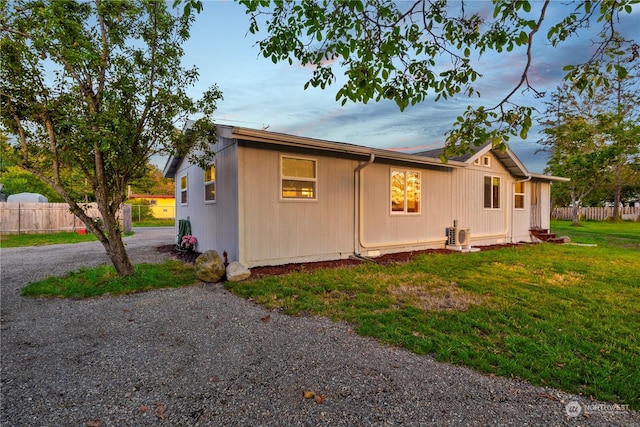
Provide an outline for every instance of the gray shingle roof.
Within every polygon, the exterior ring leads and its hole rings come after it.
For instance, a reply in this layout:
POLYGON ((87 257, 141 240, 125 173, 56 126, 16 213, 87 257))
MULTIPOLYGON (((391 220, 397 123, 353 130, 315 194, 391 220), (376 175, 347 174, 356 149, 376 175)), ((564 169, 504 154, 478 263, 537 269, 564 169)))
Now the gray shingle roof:
MULTIPOLYGON (((466 153, 462 155, 450 157, 447 159, 454 161, 466 162, 468 160, 472 157, 479 151, 485 148, 489 143, 485 143, 484 145, 470 147, 470 152, 466 153)), ((440 158, 444 150, 444 147, 436 149, 428 150, 414 153, 414 155, 428 157, 436 158, 440 158)))

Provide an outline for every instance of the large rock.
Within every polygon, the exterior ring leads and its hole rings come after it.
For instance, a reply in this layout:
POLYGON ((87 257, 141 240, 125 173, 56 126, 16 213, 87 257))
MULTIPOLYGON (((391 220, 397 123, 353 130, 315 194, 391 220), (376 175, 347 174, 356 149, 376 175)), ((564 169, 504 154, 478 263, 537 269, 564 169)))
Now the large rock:
POLYGON ((225 266, 218 252, 214 250, 207 250, 196 259, 195 264, 195 271, 198 278, 203 281, 212 283, 220 281, 225 273, 225 266))
POLYGON ((237 261, 233 261, 227 266, 226 271, 227 280, 233 282, 238 282, 246 279, 251 275, 250 271, 247 267, 237 261))

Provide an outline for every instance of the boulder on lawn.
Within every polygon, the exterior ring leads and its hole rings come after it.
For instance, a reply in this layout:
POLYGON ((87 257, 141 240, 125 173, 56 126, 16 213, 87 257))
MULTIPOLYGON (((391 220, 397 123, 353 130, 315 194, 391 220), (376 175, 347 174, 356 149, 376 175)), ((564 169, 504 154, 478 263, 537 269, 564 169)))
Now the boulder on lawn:
POLYGON ((249 268, 238 262, 234 261, 227 266, 226 271, 227 280, 233 282, 237 282, 242 281, 248 278, 251 274, 249 268))
POLYGON ((221 280, 225 273, 225 266, 218 252, 214 250, 207 250, 195 259, 195 268, 196 276, 202 281, 214 283, 221 280))

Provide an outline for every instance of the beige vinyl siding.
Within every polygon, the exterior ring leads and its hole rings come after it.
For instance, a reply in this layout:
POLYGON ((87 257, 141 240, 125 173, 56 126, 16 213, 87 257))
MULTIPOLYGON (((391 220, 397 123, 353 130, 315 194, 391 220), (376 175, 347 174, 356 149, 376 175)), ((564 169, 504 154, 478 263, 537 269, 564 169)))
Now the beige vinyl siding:
MULTIPOLYGON (((177 219, 190 218, 194 235, 199 239, 198 251, 214 249, 221 253, 227 250, 230 262, 237 260, 248 266, 267 265, 346 258, 355 252, 366 256, 394 252, 446 246, 445 228, 455 225, 471 228, 471 245, 479 245, 528 240, 532 220, 547 229, 549 222, 549 184, 544 176, 525 182, 524 208, 514 208, 514 183, 517 178, 512 176, 492 152, 483 151, 477 163, 452 162, 445 166, 425 164, 416 159, 355 151, 333 152, 331 143, 316 141, 297 146, 297 138, 287 137, 275 144, 271 137, 254 135, 257 131, 234 132, 234 128, 220 127, 216 151, 216 203, 206 203, 204 199, 204 172, 184 159, 175 170, 176 179, 184 175, 188 177, 188 205, 179 203, 180 189, 176 188, 177 219), (396 210, 392 209, 392 174, 394 170, 420 177, 419 212, 415 203, 419 199, 405 194, 407 203, 400 209, 400 198, 396 197, 396 210), (484 208, 484 177, 495 177, 500 179, 499 207, 484 208), (282 157, 309 159, 316 169, 314 173, 290 167, 282 174, 282 157), (539 186, 539 207, 535 216, 531 214, 531 192, 534 184, 539 186), (284 195, 282 188, 283 179, 287 179, 284 195), (361 166, 357 179, 354 171, 361 166)), ((527 171, 515 165, 516 175, 521 176, 527 171)), ((505 159, 506 165, 515 166, 511 159, 505 159)))
POLYGON ((179 166, 176 172, 175 195, 176 193, 176 231, 178 226, 178 220, 187 218, 197 211, 195 207, 197 204, 182 203, 182 198, 183 191, 181 188, 181 182, 184 178, 188 185, 186 193, 189 202, 193 196, 193 186, 195 182, 195 176, 199 174, 199 169, 195 166, 190 164, 184 159, 179 166))
MULTIPOLYGON (((470 228, 472 244, 480 245, 529 240, 530 201, 527 193, 525 197, 525 209, 513 210, 513 185, 515 180, 494 156, 488 152, 489 162, 451 170, 441 170, 420 168, 422 180, 422 210, 420 214, 412 215, 402 215, 390 214, 390 172, 396 167, 377 162, 363 170, 363 202, 364 208, 361 243, 362 247, 369 250, 380 249, 384 252, 392 252, 395 246, 404 245, 403 251, 421 247, 444 247, 445 227, 451 227, 456 220, 459 227, 470 228), (484 176, 500 177, 500 209, 485 209, 484 204, 484 176)), ((531 190, 525 184, 526 192, 531 190)))
POLYGON ((205 213, 204 222, 206 236, 210 241, 212 248, 218 251, 221 257, 226 250, 230 261, 239 261, 238 228, 238 163, 237 158, 238 147, 234 140, 219 138, 216 156, 216 203, 204 203, 204 173, 202 173, 202 180, 201 193, 197 196, 202 198, 202 209, 205 213))
POLYGON ((239 161, 244 172, 239 178, 240 215, 240 261, 249 266, 345 258, 353 253, 354 225, 354 170, 358 165, 358 161, 306 154, 300 157, 316 159, 317 163, 316 200, 282 200, 280 193, 280 178, 281 157, 284 153, 292 157, 296 156, 285 151, 265 150, 242 146, 239 152, 239 161))
POLYGON ((531 199, 532 183, 529 181, 524 183, 524 195, 523 199, 524 205, 522 209, 515 208, 515 195, 513 192, 515 187, 512 183, 511 188, 512 192, 510 196, 511 200, 510 202, 513 207, 512 212, 512 229, 511 238, 512 242, 530 241, 531 239, 529 230, 531 221, 531 199))
POLYGON ((391 171, 398 167, 382 163, 375 163, 363 170, 362 174, 363 190, 362 200, 363 208, 360 243, 363 248, 371 250, 380 249, 389 252, 394 246, 405 245, 405 250, 409 250, 413 247, 435 247, 442 246, 444 239, 444 228, 438 224, 449 221, 451 210, 449 195, 451 186, 450 178, 452 172, 413 167, 410 169, 421 172, 421 209, 420 213, 403 214, 391 213, 390 181, 391 171))
POLYGON ((462 169, 456 169, 453 173, 453 184, 454 190, 452 194, 453 217, 451 219, 451 226, 453 220, 457 220, 459 227, 470 228, 472 244, 491 244, 507 240, 510 230, 510 218, 512 207, 512 191, 513 179, 496 158, 489 153, 485 156, 490 156, 490 167, 484 166, 484 161, 479 165, 474 164, 462 169), (500 177, 500 209, 485 209, 484 204, 484 176, 500 177))
MULTIPOLYGON (((192 233, 198 240, 197 251, 202 252, 209 250, 216 250, 222 256, 224 251, 228 253, 229 261, 238 261, 238 220, 237 177, 238 173, 237 156, 237 147, 233 140, 220 138, 216 147, 216 203, 206 202, 204 198, 204 172, 201 168, 188 163, 186 159, 179 165, 176 175, 188 174, 189 196, 189 204, 183 207, 177 202, 176 231, 178 224, 178 219, 189 219, 191 223, 192 233)), ((178 196, 180 191, 179 186, 175 187, 178 196)))

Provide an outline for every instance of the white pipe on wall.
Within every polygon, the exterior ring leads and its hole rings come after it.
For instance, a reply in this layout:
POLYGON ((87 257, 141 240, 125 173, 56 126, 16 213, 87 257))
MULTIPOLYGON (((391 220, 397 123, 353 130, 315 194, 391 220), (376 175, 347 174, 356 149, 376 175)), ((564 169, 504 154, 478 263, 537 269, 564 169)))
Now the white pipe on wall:
POLYGON ((360 227, 362 220, 361 211, 362 189, 361 178, 360 180, 361 171, 373 163, 375 159, 375 156, 372 152, 368 161, 358 165, 354 172, 354 253, 357 257, 361 256, 359 243, 360 239, 360 227))

